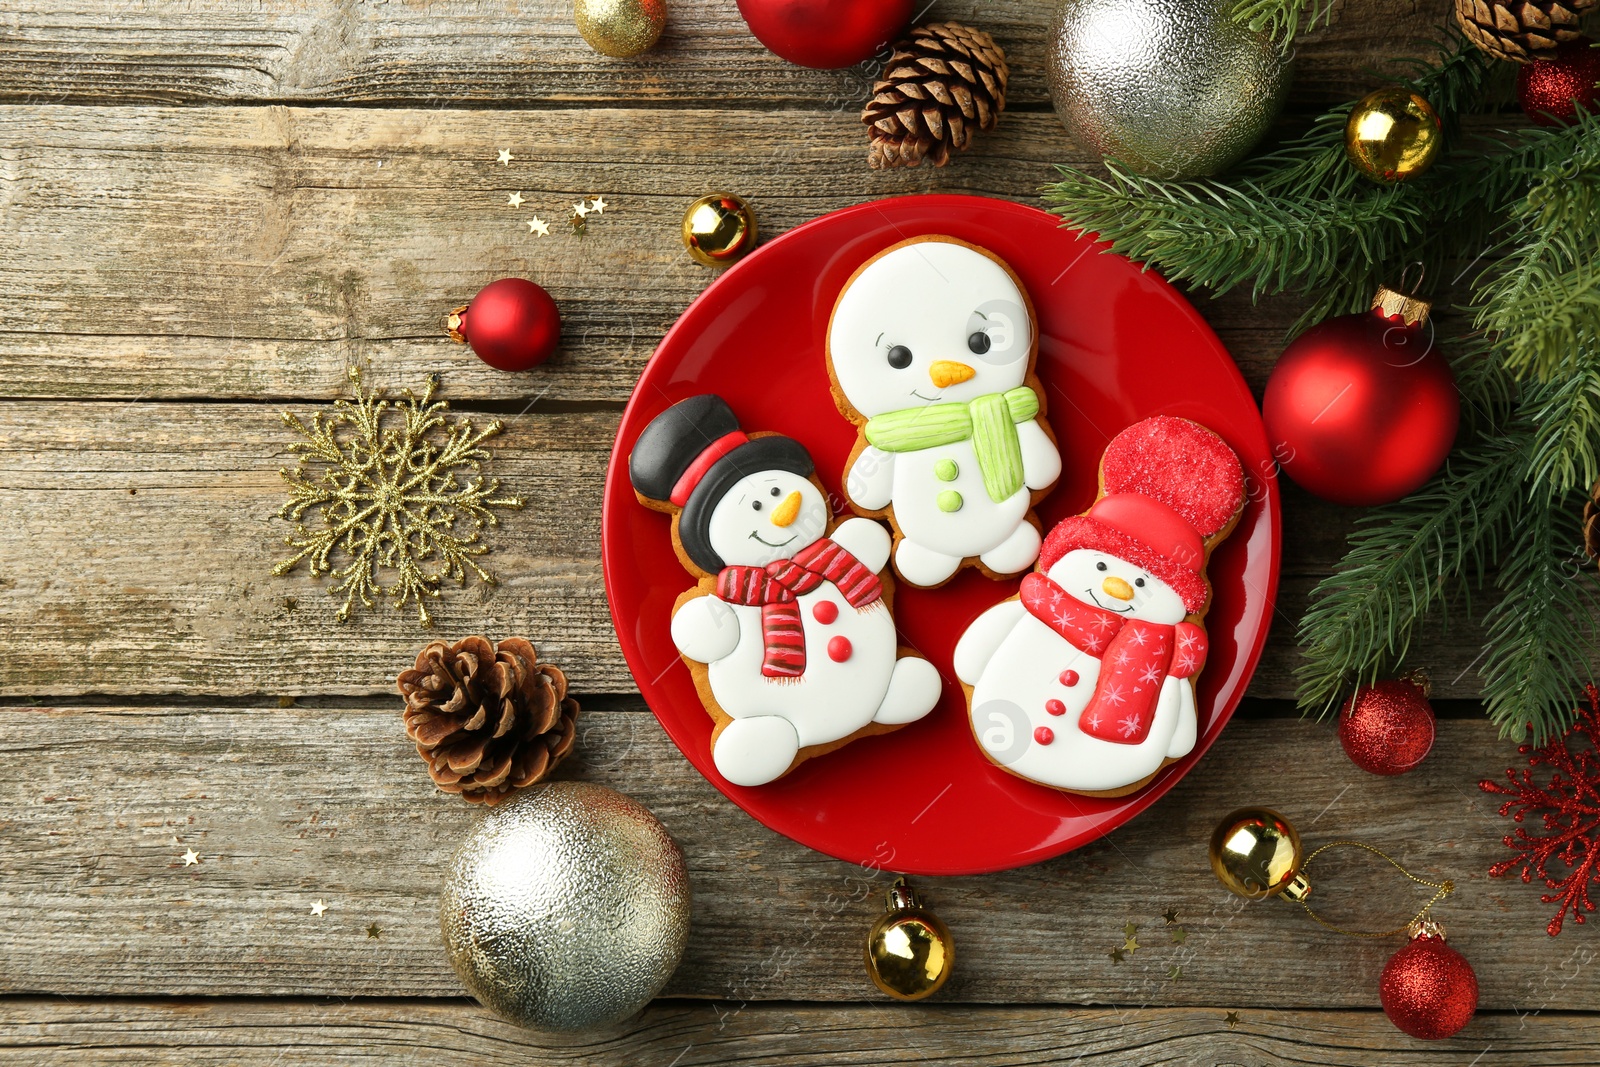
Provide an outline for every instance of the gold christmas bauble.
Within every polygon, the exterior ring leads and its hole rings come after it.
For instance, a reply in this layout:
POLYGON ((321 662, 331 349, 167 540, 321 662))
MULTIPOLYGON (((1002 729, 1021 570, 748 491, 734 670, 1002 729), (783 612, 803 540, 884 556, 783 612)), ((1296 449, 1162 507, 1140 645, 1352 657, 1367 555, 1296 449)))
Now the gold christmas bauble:
POLYGON ((580 34, 595 51, 611 57, 624 58, 638 55, 653 47, 665 27, 667 15, 665 0, 575 0, 575 21, 580 34))
POLYGON ((1396 86, 1373 91, 1356 103, 1346 124, 1345 140, 1348 157, 1360 172, 1374 181, 1390 185, 1414 178, 1429 167, 1441 148, 1443 136, 1440 120, 1427 99, 1405 88, 1396 86))
POLYGON ((754 214, 742 198, 728 193, 712 193, 695 200, 684 213, 682 224, 682 239, 691 257, 703 265, 714 267, 727 266, 744 255, 757 243, 757 227, 754 214))
POLYGON ((945 983, 953 967, 954 947, 950 931, 937 916, 923 909, 919 895, 900 878, 887 892, 887 912, 876 921, 867 938, 865 954, 868 973, 875 985, 889 996, 906 1001, 920 1000, 934 993, 945 983))
POLYGON ((1252 807, 1233 812, 1219 823, 1210 840, 1209 850, 1212 869, 1225 888, 1240 896, 1256 899, 1279 895, 1298 902, 1311 892, 1310 882, 1298 872, 1303 862, 1303 851, 1297 831, 1285 817, 1270 808, 1252 807))

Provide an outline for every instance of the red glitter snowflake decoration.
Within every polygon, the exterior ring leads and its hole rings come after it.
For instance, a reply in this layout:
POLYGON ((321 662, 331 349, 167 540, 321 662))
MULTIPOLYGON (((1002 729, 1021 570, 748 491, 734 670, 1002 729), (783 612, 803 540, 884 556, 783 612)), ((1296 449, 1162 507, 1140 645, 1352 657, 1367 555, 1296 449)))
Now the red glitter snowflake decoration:
POLYGON ((1550 936, 1558 936, 1569 910, 1578 924, 1586 922, 1584 913, 1596 910, 1589 894, 1589 884, 1600 876, 1600 845, 1594 840, 1600 825, 1600 690, 1591 684, 1586 690, 1590 706, 1577 710, 1577 720, 1565 735, 1540 748, 1524 744, 1517 751, 1529 756, 1527 769, 1507 768, 1508 785, 1490 779, 1479 782, 1482 791, 1507 796, 1498 813, 1522 824, 1525 814, 1538 811, 1543 821, 1544 835, 1536 835, 1521 827, 1503 838, 1504 845, 1517 851, 1517 856, 1491 865, 1490 877, 1501 877, 1520 866, 1522 882, 1530 883, 1536 873, 1553 892, 1540 896, 1545 903, 1561 902, 1560 910, 1546 927, 1550 936), (1536 786, 1533 775, 1542 765, 1552 770, 1547 786, 1536 786), (1553 877, 1547 869, 1552 860, 1565 865, 1569 872, 1562 878, 1553 877))

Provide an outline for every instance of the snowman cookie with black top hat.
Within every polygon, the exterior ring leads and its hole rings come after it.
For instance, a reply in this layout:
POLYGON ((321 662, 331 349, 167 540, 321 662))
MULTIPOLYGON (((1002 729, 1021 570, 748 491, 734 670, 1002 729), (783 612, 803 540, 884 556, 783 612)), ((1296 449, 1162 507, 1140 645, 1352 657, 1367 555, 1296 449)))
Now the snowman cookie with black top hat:
POLYGON ((1209 644, 1202 622, 1212 594, 1204 569, 1212 551, 1235 527, 1246 499, 1243 469, 1236 454, 1215 432, 1190 420, 1160 415, 1129 426, 1109 442, 1100 465, 1101 494, 1086 513, 1059 522, 1043 543, 1038 571, 1024 576, 1018 596, 999 603, 974 620, 958 641, 952 666, 968 694, 971 729, 986 757, 1015 775, 1063 790, 1107 797, 1141 788, 1166 764, 1191 752, 1197 740, 1198 720, 1194 680, 1204 665, 1209 644))
POLYGON ((827 361, 836 405, 860 430, 843 479, 847 497, 858 513, 888 518, 895 530, 894 567, 903 580, 920 587, 942 586, 964 566, 974 565, 996 579, 1028 570, 1042 542, 1032 507, 1055 484, 1063 464, 1045 415, 1043 392, 1034 371, 1038 336, 1030 300, 1018 277, 994 253, 948 236, 926 236, 899 243, 871 258, 845 284, 832 313, 827 334, 827 361))
POLYGON ((638 497, 648 507, 671 514, 673 547, 698 584, 677 598, 670 635, 693 674, 700 698, 717 723, 712 736, 713 761, 719 773, 736 785, 757 786, 776 780, 802 761, 860 737, 892 730, 926 716, 940 697, 941 679, 930 662, 899 647, 891 609, 892 583, 883 572, 892 546, 889 532, 873 521, 853 517, 833 527, 831 508, 803 445, 777 433, 746 435, 723 398, 705 393, 676 403, 648 424, 630 454, 630 479, 638 497))

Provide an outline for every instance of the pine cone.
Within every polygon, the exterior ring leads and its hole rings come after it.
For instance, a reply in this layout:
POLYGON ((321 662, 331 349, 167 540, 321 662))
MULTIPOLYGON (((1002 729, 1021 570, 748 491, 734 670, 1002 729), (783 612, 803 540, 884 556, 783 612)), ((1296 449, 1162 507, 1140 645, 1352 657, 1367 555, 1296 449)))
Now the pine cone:
POLYGON ((472 802, 497 803, 513 790, 535 783, 549 773, 573 748, 578 703, 567 695, 566 677, 556 666, 538 663, 536 649, 524 638, 509 638, 494 646, 483 636, 470 636, 452 645, 436 640, 421 650, 414 668, 401 673, 396 684, 406 699, 405 727, 439 788, 472 802))
POLYGON ((1580 38, 1579 17, 1594 6, 1598 0, 1455 0, 1456 18, 1466 36, 1480 49, 1496 57, 1523 63, 1536 59, 1552 59, 1558 44, 1580 38))
POLYGON ((1592 487, 1590 498, 1585 502, 1582 513, 1582 526, 1585 551, 1591 559, 1600 558, 1600 481, 1592 487))
POLYGON ((1003 110, 1008 71, 1004 53, 988 34, 955 22, 940 22, 914 28, 910 36, 898 43, 882 77, 874 85, 873 96, 863 109, 862 122, 869 127, 869 165, 874 168, 919 165, 925 156, 936 166, 945 166, 952 151, 968 148, 976 129, 991 130, 1003 110))

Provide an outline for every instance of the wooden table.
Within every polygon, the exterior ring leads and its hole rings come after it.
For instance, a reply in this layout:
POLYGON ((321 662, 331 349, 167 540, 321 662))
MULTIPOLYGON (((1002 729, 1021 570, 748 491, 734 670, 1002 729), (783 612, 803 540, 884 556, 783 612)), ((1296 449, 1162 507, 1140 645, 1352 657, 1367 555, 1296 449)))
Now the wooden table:
MULTIPOLYGON (((601 475, 621 407, 653 345, 712 276, 682 253, 676 223, 689 198, 720 187, 749 196, 767 235, 867 198, 941 189, 1029 200, 1058 163, 1084 161, 1049 109, 1042 71, 1045 3, 939 1, 933 13, 987 26, 1008 50, 1015 81, 1001 128, 948 168, 871 172, 856 115, 867 75, 794 69, 755 45, 728 0, 675 0, 663 45, 634 63, 589 52, 560 1, 185 0, 9 0, 0 6, 0 506, 1 695, 0 872, 0 1062, 24 1064, 483 1064, 1338 1063, 1596 1063, 1600 977, 1589 927, 1548 939, 1539 888, 1485 877, 1507 825, 1475 785, 1517 759, 1473 703, 1478 635, 1460 619, 1417 649, 1436 676, 1444 720, 1430 761, 1400 780, 1369 777, 1346 761, 1329 726, 1299 719, 1291 702, 1294 622, 1355 518, 1286 488, 1282 596, 1272 643, 1241 712, 1202 766, 1151 811, 1108 839, 1051 862, 999 875, 922 882, 959 941, 958 971, 936 1001, 908 1008, 877 997, 862 972, 860 944, 888 877, 828 859, 772 834, 727 803, 678 755, 636 695, 606 614, 597 543, 601 475), (350 364, 392 389, 442 370, 453 407, 505 419, 494 471, 531 503, 494 533, 499 588, 452 591, 439 606, 439 633, 531 634, 585 698, 581 752, 561 773, 622 788, 654 809, 685 848, 696 889, 695 934, 665 998, 616 1033, 544 1038, 499 1022, 464 997, 439 948, 435 903, 443 863, 477 812, 434 791, 401 729, 392 679, 426 638, 410 617, 386 611, 340 627, 330 600, 304 572, 275 579, 288 437, 279 410, 312 411, 344 392, 350 364), (1461 887, 1441 913, 1482 983, 1480 1018, 1456 1039, 1428 1046, 1399 1034, 1378 1011, 1376 976, 1397 942, 1342 939, 1279 902, 1246 906, 1222 893, 1207 869, 1204 840, 1217 817, 1244 802, 1270 803, 1297 818, 1311 843, 1354 836, 1461 887), (568 339, 555 362, 526 377, 495 373, 441 335, 441 314, 491 278, 532 276, 561 302, 568 339), (572 202, 599 193, 613 205, 582 243, 559 232, 572 202), (1130 920, 1142 948, 1119 965, 1107 958, 1130 920), (522 223, 536 213, 557 231, 535 240, 522 223), (1175 944, 1161 917, 1171 907, 1188 935, 1175 944)), ((1345 0, 1336 25, 1304 39, 1292 109, 1300 117, 1376 83, 1363 69, 1409 53, 1445 18, 1446 0, 1345 0)), ((1237 295, 1199 303, 1258 391, 1298 305, 1237 295)), ((1412 895, 1380 864, 1329 861, 1321 873, 1329 914, 1370 925, 1410 914, 1412 895)))

